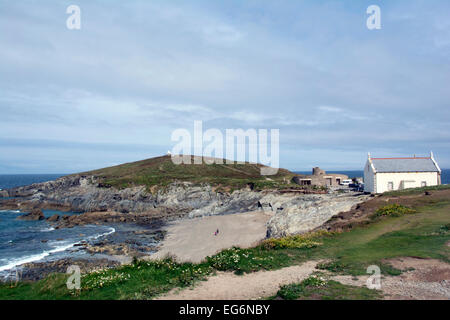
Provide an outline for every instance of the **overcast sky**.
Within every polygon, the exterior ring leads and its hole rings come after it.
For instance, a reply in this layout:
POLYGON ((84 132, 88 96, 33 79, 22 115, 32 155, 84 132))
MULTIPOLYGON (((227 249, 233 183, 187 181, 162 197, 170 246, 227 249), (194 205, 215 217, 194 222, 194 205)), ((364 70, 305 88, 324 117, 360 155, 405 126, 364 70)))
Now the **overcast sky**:
POLYGON ((257 0, 153 1, 19 1, 0 0, 0 173, 72 173, 152 157, 166 153, 175 144, 170 140, 172 131, 178 128, 193 129, 193 120, 204 120, 204 128, 253 128, 280 129, 280 165, 291 170, 308 170, 315 165, 328 169, 362 169, 369 150, 375 157, 425 155, 433 150, 441 167, 450 168, 450 1, 378 1, 257 0), (67 8, 72 3, 81 7, 81 30, 70 30, 66 28, 67 8), (372 3, 381 7, 381 30, 368 30, 366 9, 372 3))

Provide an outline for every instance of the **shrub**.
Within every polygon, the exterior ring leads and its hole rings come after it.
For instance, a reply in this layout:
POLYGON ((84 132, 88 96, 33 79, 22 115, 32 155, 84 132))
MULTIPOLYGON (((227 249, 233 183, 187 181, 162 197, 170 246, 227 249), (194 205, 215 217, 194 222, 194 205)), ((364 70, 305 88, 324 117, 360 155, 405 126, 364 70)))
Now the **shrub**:
POLYGON ((290 284, 281 286, 276 295, 286 300, 292 300, 296 299, 301 296, 306 288, 317 287, 321 287, 326 286, 327 282, 319 276, 313 275, 304 280, 298 284, 290 284))
POLYGON ((242 274, 244 272, 248 272, 258 270, 262 268, 268 268, 285 263, 286 257, 275 257, 272 255, 255 253, 255 249, 244 249, 233 247, 233 248, 221 251, 221 252, 211 257, 207 257, 207 264, 212 267, 220 271, 234 271, 238 274, 242 274))
POLYGON ((202 264, 197 265, 189 263, 178 263, 169 257, 163 260, 145 261, 135 259, 132 264, 123 266, 118 268, 101 270, 96 271, 86 274, 82 277, 82 289, 86 291, 120 284, 132 281, 134 286, 140 281, 137 279, 151 279, 160 285, 167 284, 181 286, 186 286, 212 272, 212 267, 202 264))
POLYGON ((375 215, 378 216, 392 216, 396 217, 401 216, 407 214, 411 214, 416 212, 417 211, 413 209, 399 204, 391 204, 380 208, 376 211, 375 215))
POLYGON ((329 262, 323 263, 317 265, 317 269, 323 270, 327 270, 336 273, 340 273, 344 272, 349 269, 349 266, 339 261, 333 261, 329 262))
POLYGON ((294 300, 298 298, 301 295, 303 288, 300 284, 287 284, 289 285, 284 285, 280 287, 279 291, 277 292, 277 296, 281 297, 282 299, 289 300, 294 300))
POLYGON ((314 248, 323 244, 318 240, 323 237, 327 236, 331 236, 333 233, 325 231, 326 230, 322 230, 313 233, 309 233, 301 235, 297 235, 280 238, 273 238, 263 241, 262 244, 263 248, 268 249, 291 249, 314 248))
POLYGON ((445 235, 449 233, 450 231, 450 223, 445 225, 444 225, 439 228, 438 234, 441 235, 445 235))

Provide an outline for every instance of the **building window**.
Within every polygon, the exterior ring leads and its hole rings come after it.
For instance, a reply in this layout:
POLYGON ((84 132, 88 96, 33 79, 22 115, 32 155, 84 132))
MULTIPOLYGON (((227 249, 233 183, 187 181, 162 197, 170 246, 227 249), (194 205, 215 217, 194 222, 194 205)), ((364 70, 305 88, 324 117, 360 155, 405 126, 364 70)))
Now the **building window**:
POLYGON ((388 182, 388 191, 392 191, 394 188, 394 186, 393 182, 388 182))
POLYGON ((299 181, 302 182, 299 184, 304 185, 311 185, 311 180, 303 180, 299 181))
POLYGON ((426 187, 427 185, 426 181, 422 181, 421 183, 421 187, 426 187))

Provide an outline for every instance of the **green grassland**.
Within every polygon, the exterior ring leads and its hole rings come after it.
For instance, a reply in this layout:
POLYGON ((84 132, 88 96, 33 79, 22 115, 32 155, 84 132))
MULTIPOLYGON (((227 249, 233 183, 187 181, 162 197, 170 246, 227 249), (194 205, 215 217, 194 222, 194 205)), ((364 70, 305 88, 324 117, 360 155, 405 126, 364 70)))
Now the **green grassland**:
MULTIPOLYGON (((374 213, 370 223, 347 232, 333 233, 323 231, 278 239, 269 239, 250 249, 230 248, 210 257, 200 264, 178 263, 170 259, 159 261, 136 261, 130 265, 84 275, 81 282, 81 290, 70 291, 64 286, 68 275, 56 274, 34 283, 0 284, 0 299, 150 299, 175 287, 186 287, 213 274, 218 270, 231 271, 240 274, 262 270, 272 270, 314 259, 325 259, 330 262, 320 264, 321 269, 341 274, 356 275, 366 274, 366 268, 373 264, 379 265, 384 275, 399 275, 403 270, 398 270, 386 263, 386 259, 404 256, 439 259, 450 263, 450 248, 447 244, 450 240, 450 199, 443 199, 411 208, 389 204, 381 207, 374 213)), ((327 282, 323 287, 300 284, 285 289, 286 292, 292 291, 298 295, 293 298, 362 298, 372 299, 378 296, 362 289, 352 288, 334 282, 327 282)))
POLYGON ((291 183, 292 177, 296 174, 284 169, 279 169, 277 175, 267 176, 261 176, 260 169, 265 166, 258 164, 248 163, 238 164, 239 163, 226 164, 224 159, 222 164, 207 164, 203 162, 200 164, 181 164, 177 165, 173 163, 170 156, 164 156, 120 165, 87 172, 80 173, 80 175, 95 176, 99 179, 103 186, 121 188, 144 185, 150 189, 155 186, 162 187, 166 186, 176 181, 183 182, 191 182, 195 184, 202 184, 206 183, 216 186, 236 189, 245 187, 251 184, 255 189, 276 188, 291 186, 298 186, 291 183))
POLYGON ((267 299, 301 300, 350 300, 374 300, 382 298, 382 294, 377 290, 372 290, 365 287, 360 287, 342 284, 342 283, 332 280, 327 280, 321 277, 320 274, 314 274, 301 282, 281 286, 276 295, 267 299))
POLYGON ((443 185, 430 186, 426 187, 414 188, 409 188, 401 190, 397 190, 383 193, 384 196, 395 196, 410 195, 414 195, 421 194, 425 192, 428 192, 440 190, 446 190, 450 189, 450 185, 448 184, 441 184, 443 185))

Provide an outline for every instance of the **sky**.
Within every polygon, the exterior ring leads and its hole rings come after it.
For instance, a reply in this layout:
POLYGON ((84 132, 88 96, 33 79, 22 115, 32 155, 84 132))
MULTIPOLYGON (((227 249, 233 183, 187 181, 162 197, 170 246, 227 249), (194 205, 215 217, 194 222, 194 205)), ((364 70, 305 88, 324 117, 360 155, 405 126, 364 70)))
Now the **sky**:
POLYGON ((432 150, 442 169, 450 167, 450 1, 385 1, 256 0, 112 1, 87 0, 69 1, 21 1, 0 0, 0 173, 72 173, 163 155, 174 146, 170 133, 179 128, 193 129, 194 120, 202 120, 204 129, 216 128, 224 132, 229 128, 280 130, 280 166, 292 170, 309 170, 315 165, 328 170, 355 170, 363 168, 368 152, 377 157, 427 155, 432 150), (66 27, 66 8, 76 4, 81 10, 81 30, 71 30, 66 27), (366 25, 367 7, 374 4, 381 8, 381 30, 369 30, 366 25))

